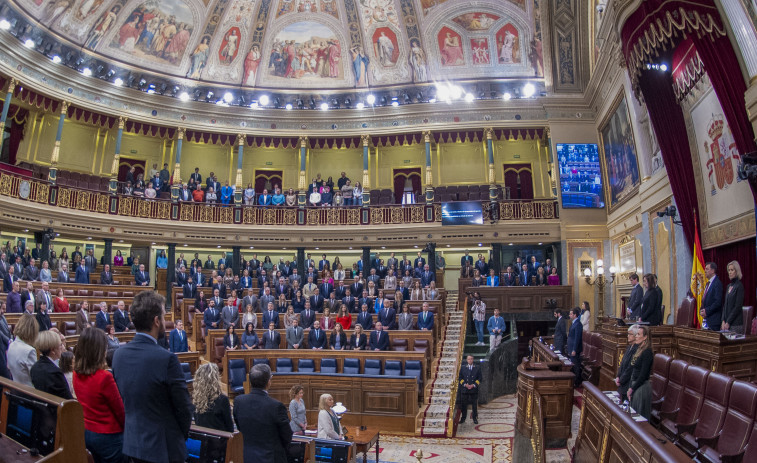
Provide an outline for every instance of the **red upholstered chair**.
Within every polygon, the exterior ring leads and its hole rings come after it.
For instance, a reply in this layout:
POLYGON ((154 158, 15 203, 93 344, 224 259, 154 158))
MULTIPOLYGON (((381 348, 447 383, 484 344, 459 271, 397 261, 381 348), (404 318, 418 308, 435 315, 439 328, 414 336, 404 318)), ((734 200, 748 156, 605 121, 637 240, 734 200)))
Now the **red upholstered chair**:
POLYGON ((89 290, 85 289, 78 289, 77 292, 78 296, 89 296, 89 290))
POLYGON ((74 296, 75 294, 75 290, 71 289, 64 289, 64 296, 74 296))
POLYGON ((668 383, 665 390, 661 407, 658 409, 652 409, 650 423, 657 428, 661 420, 661 416, 673 412, 679 408, 683 390, 686 370, 689 364, 681 360, 673 360, 670 366, 668 378, 668 383))
POLYGON ((681 303, 676 315, 675 325, 678 326, 691 327, 695 327, 696 320, 695 316, 696 312, 696 300, 690 297, 686 297, 681 303))
POLYGON ((746 306, 742 308, 743 312, 743 324, 746 334, 757 334, 752 331, 752 323, 755 318, 755 308, 752 306, 746 306))
POLYGON ((119 296, 118 292, 114 291, 108 291, 107 293, 107 297, 111 297, 116 298, 114 297, 119 297, 119 296))
POLYGON ((664 354, 655 354, 652 372, 650 379, 652 388, 652 407, 658 409, 660 408, 668 380, 668 374, 671 360, 671 357, 664 354))
POLYGON ((95 297, 102 297, 104 296, 104 292, 101 290, 93 290, 92 292, 92 296, 95 297))
POLYGON ((64 321, 63 332, 64 336, 68 336, 75 335, 76 333, 76 326, 75 322, 67 321, 65 323, 64 321))
POLYGON ((746 462, 750 462, 757 461, 757 421, 756 419, 753 426, 751 432, 750 439, 747 444, 743 457, 741 461, 746 462))
POLYGON ((734 379, 722 374, 713 372, 708 377, 705 392, 705 399, 695 424, 687 425, 679 424, 677 428, 679 437, 676 443, 684 452, 693 457, 701 445, 698 439, 716 436, 719 432, 725 419, 729 399, 734 379))
POLYGON ((407 351, 408 349, 408 340, 406 339, 393 339, 391 343, 391 350, 396 351, 407 351))
POLYGON ((212 352, 213 356, 214 357, 210 360, 218 365, 219 371, 223 371, 223 360, 225 353, 224 339, 220 337, 216 337, 214 340, 214 344, 212 352))
POLYGON ((700 439, 699 442, 703 444, 697 453, 697 459, 701 462, 715 463, 727 461, 733 461, 743 452, 748 441, 754 423, 757 410, 757 386, 748 382, 736 381, 732 386, 728 404, 728 408, 723 426, 718 436, 711 439, 700 439))
POLYGON ((413 347, 413 351, 421 352, 425 352, 427 351, 429 346, 428 341, 429 340, 423 339, 415 339, 414 342, 413 347))
POLYGON ((677 425, 690 425, 695 424, 703 404, 707 378, 710 373, 707 369, 698 366, 690 365, 686 372, 684 388, 679 409, 672 412, 661 413, 662 420, 660 424, 660 430, 672 441, 676 439, 678 434, 677 425))

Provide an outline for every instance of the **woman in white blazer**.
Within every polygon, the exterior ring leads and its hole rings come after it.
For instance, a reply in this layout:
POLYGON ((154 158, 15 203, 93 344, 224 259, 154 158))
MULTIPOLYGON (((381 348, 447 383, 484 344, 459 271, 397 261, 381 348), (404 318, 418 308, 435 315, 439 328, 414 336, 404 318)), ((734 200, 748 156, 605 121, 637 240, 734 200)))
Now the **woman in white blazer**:
POLYGON ((339 421, 336 415, 331 408, 334 404, 333 397, 329 394, 321 394, 319 402, 318 429, 317 437, 320 439, 330 439, 341 440, 342 436, 339 421))
POLYGON ((37 356, 34 344, 39 332, 39 326, 35 317, 25 313, 20 319, 14 329, 15 340, 9 346, 7 353, 7 364, 14 380, 19 383, 34 387, 31 380, 30 371, 32 367, 37 361, 37 356))

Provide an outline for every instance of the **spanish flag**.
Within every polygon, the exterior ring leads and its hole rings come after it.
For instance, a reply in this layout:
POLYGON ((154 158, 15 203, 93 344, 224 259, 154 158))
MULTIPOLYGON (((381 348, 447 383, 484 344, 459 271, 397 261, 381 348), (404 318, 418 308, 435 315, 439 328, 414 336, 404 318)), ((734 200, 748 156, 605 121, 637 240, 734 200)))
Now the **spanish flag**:
POLYGON ((700 314, 700 310, 707 281, 705 276, 704 267, 705 267, 702 248, 698 231, 696 215, 695 213, 695 244, 692 267, 690 290, 696 302, 696 309, 697 328, 702 328, 703 318, 700 314))

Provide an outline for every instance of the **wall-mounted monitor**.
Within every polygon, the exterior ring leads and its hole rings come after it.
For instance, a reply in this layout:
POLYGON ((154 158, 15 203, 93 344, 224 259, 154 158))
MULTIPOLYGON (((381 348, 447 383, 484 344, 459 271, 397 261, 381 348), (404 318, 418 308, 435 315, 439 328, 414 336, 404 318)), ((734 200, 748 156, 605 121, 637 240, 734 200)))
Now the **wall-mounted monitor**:
POLYGON ((597 144, 557 144, 557 154, 560 176, 560 183, 562 195, 562 208, 604 208, 605 204, 598 146, 597 144))
POLYGON ((462 201, 460 202, 454 202, 442 203, 442 225, 483 225, 483 215, 481 201, 462 201))

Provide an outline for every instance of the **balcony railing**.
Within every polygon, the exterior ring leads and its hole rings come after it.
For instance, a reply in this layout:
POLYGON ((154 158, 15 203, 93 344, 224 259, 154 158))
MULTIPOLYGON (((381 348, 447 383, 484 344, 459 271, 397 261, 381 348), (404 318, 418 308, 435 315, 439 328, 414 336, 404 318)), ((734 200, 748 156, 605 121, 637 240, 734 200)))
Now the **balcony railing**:
MULTIPOLYGON (((6 172, 0 172, 0 195, 36 203, 86 212, 145 219, 168 220, 193 223, 238 224, 261 226, 297 225, 302 226, 340 226, 422 224, 441 222, 441 204, 435 204, 323 207, 304 207, 241 206, 187 202, 172 202, 168 200, 148 199, 130 196, 116 195, 66 186, 57 186, 44 181, 6 172)), ((534 220, 552 220, 558 218, 557 201, 550 199, 528 200, 498 200, 499 221, 534 220)), ((490 219, 489 201, 481 201, 485 224, 490 219)))

